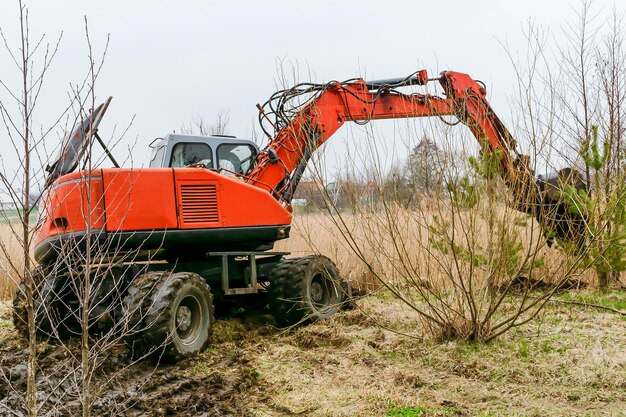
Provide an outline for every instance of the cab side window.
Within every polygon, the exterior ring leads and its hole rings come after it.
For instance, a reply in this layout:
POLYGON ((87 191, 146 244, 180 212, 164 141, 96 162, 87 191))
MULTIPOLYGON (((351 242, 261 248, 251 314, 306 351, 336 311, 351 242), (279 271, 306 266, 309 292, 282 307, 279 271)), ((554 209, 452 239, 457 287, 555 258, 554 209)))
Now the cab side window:
POLYGON ((256 156, 256 151, 251 145, 237 144, 239 145, 222 144, 217 149, 218 167, 229 171, 244 175, 248 173, 256 156))
POLYGON ((211 149, 207 144, 201 143, 178 143, 173 147, 170 166, 174 168, 179 167, 184 167, 193 164, 201 164, 210 169, 213 168, 212 153, 211 149))

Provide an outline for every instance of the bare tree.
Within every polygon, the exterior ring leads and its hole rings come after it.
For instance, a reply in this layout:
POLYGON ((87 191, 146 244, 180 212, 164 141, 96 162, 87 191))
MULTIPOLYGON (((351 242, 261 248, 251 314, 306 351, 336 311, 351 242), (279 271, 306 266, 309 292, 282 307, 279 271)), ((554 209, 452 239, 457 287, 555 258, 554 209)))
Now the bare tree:
POLYGON ((588 187, 587 193, 572 192, 570 196, 572 209, 581 213, 589 219, 588 227, 592 238, 588 243, 588 253, 585 266, 594 269, 597 273, 599 288, 603 290, 618 282, 621 273, 626 267, 624 239, 624 179, 626 175, 626 163, 624 143, 624 98, 626 91, 624 59, 626 55, 624 48, 624 30, 623 17, 615 8, 608 17, 594 11, 592 2, 584 0, 580 4, 580 10, 577 23, 570 26, 565 34, 570 43, 560 51, 564 64, 562 70, 566 77, 564 82, 552 86, 558 93, 563 107, 566 111, 562 121, 565 131, 575 140, 569 142, 584 169, 588 187))
POLYGON ((425 134, 418 144, 412 150, 407 161, 408 177, 414 191, 429 194, 440 192, 443 185, 444 167, 440 165, 445 162, 442 152, 434 141, 425 134))
POLYGON ((228 113, 222 111, 217 114, 213 121, 209 123, 201 116, 196 117, 190 124, 189 126, 184 126, 181 128, 181 132, 187 134, 193 134, 198 133, 202 135, 228 135, 228 126, 230 122, 230 118, 228 113))
MULTIPOLYGON (((10 394, 0 402, 1 414, 22 415, 22 408, 29 416, 62 412, 76 413, 78 408, 83 416, 90 415, 100 393, 118 376, 127 370, 128 366, 116 367, 110 372, 103 372, 103 366, 112 351, 145 327, 143 319, 146 312, 131 304, 124 309, 123 303, 131 280, 127 278, 138 272, 135 261, 150 263, 150 255, 140 254, 141 249, 130 251, 123 248, 123 242, 101 242, 90 237, 97 235, 96 225, 102 222, 102 214, 99 210, 101 198, 93 198, 94 192, 100 184, 92 174, 103 161, 92 148, 97 130, 94 117, 98 112, 95 86, 108 48, 108 39, 100 58, 95 59, 86 20, 85 27, 88 51, 87 74, 81 82, 72 84, 69 103, 51 127, 39 131, 33 128, 38 100, 46 74, 59 46, 61 37, 52 45, 46 44, 43 36, 33 45, 28 20, 28 9, 20 2, 21 43, 15 50, 1 31, 7 52, 20 72, 21 86, 15 91, 7 80, 0 79, 0 84, 5 92, 0 98, 0 112, 13 154, 3 152, 0 179, 3 190, 19 213, 17 222, 2 212, 11 236, 1 236, 2 271, 16 288, 13 309, 15 327, 28 342, 26 388, 23 400, 20 385, 15 385, 3 364, 1 368, 3 380, 2 391, 10 394), (86 157, 68 161, 84 169, 68 189, 69 193, 79 197, 76 202, 85 215, 85 235, 65 240, 54 248, 56 255, 49 259, 33 259, 33 243, 43 222, 32 222, 36 212, 42 220, 51 220, 53 212, 66 202, 63 198, 50 199, 49 188, 53 182, 52 173, 64 173, 59 169, 60 160, 46 168, 51 154, 56 150, 62 158, 71 153, 85 152, 86 157), (39 366, 38 361, 41 346, 48 346, 44 341, 53 343, 65 354, 52 365, 39 366), (50 133, 64 124, 66 133, 60 148, 50 133), (14 256, 9 245, 9 239, 17 240, 22 256, 14 256), (85 140, 72 149, 69 142, 81 137, 85 140), (79 407, 67 398, 79 398, 79 407), (72 135, 67 126, 77 125, 72 135), (33 191, 44 189, 33 199, 33 191), (78 350, 75 343, 77 337, 80 341, 78 350), (10 162, 18 161, 16 168, 10 162)), ((120 200, 118 209, 124 210, 130 202, 120 200)), ((119 143, 119 138, 109 141, 109 146, 119 143)), ((116 404, 122 411, 128 404, 116 404)), ((162 347, 157 345, 150 348, 155 351, 162 347)), ((129 177, 138 176, 132 170, 129 177)), ((55 227, 67 227, 60 222, 55 227)))
MULTIPOLYGON (((11 45, 4 32, 0 31, 7 54, 19 73, 21 82, 20 87, 14 89, 8 81, 0 79, 4 97, 0 98, 0 113, 13 153, 11 160, 19 161, 16 169, 3 158, 1 162, 0 179, 3 189, 19 213, 19 224, 11 223, 11 232, 20 244, 22 251, 19 260, 11 259, 5 242, 0 242, 1 248, 7 261, 2 267, 16 286, 21 281, 21 287, 17 290, 23 292, 23 301, 27 316, 28 346, 27 384, 25 403, 25 411, 30 417, 38 414, 36 381, 37 371, 36 311, 38 307, 34 302, 37 290, 36 275, 30 252, 34 226, 31 219, 35 208, 32 204, 30 193, 43 176, 43 170, 37 162, 37 154, 34 150, 39 147, 55 126, 39 133, 34 128, 34 112, 36 108, 45 77, 58 49, 61 36, 52 44, 45 42, 43 35, 34 41, 30 30, 27 7, 18 0, 20 29, 19 36, 19 43, 15 48, 11 45)), ((3 153, 7 158, 9 153, 3 153)))

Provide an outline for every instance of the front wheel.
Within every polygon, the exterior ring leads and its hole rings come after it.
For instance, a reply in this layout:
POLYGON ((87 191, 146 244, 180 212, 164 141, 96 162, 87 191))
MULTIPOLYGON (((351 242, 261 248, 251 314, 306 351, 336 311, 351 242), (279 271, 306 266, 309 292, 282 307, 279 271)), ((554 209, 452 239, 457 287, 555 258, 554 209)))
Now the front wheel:
POLYGON ((269 296, 271 309, 277 321, 282 325, 293 325, 302 322, 328 318, 338 312, 346 297, 338 270, 334 263, 327 257, 319 255, 313 255, 305 257, 284 260, 273 269, 270 275, 269 296))
POLYGON ((127 340, 134 356, 150 356, 155 359, 170 362, 174 362, 202 351, 209 344, 214 318, 214 310, 210 288, 199 274, 182 272, 172 274, 164 272, 151 272, 138 278, 135 287, 129 293, 124 303, 125 311, 131 332, 127 340))

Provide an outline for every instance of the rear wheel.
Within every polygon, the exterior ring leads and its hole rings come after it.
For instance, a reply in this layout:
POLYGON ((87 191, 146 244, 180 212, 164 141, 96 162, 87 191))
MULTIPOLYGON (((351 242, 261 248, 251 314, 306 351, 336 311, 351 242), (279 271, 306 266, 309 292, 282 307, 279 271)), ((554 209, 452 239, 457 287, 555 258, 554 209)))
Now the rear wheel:
POLYGON ((128 324, 128 331, 127 343, 135 357, 150 356, 157 360, 173 362, 202 351, 209 342, 214 320, 212 297, 209 286, 199 274, 182 272, 172 274, 164 272, 150 272, 139 277, 130 289, 124 303, 124 314, 128 324))
MULTIPOLYGON (((28 318, 28 314, 26 294, 26 286, 21 282, 16 289, 16 293, 13 302, 13 323, 15 328, 21 336, 27 339, 29 338, 28 318)), ((34 308, 35 314, 35 323, 38 328, 36 332, 41 337, 40 325, 47 329, 49 328, 49 323, 46 319, 46 323, 41 323, 41 317, 38 318, 36 303, 34 308)))
POLYGON ((345 299, 345 292, 342 287, 340 275, 336 266, 329 258, 319 255, 312 255, 305 257, 284 260, 273 269, 270 276, 269 295, 272 312, 279 323, 283 325, 291 325, 303 322, 327 318, 337 313, 345 299))
MULTIPOLYGON (((68 310, 66 305, 59 292, 61 278, 52 274, 46 274, 42 268, 35 268, 31 273, 33 284, 33 307, 37 339, 44 340, 56 339, 65 340, 76 330, 70 323, 74 323, 75 318, 68 310)), ((16 289, 16 294, 13 301, 13 325, 22 337, 29 338, 28 326, 28 312, 26 294, 26 287, 24 283, 20 283, 16 289)))

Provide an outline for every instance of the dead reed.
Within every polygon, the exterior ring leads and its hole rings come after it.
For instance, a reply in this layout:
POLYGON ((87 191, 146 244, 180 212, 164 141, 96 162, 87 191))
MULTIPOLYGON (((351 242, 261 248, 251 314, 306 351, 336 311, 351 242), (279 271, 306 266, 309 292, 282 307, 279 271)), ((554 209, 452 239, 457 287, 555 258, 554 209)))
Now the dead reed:
MULTIPOLYGON (((349 247, 331 216, 322 212, 297 214, 294 220, 290 238, 277 243, 277 249, 291 252, 294 257, 316 252, 323 254, 333 259, 343 273, 358 289, 370 291, 382 286, 376 275, 383 277, 398 286, 407 278, 407 274, 429 278, 422 284, 436 288, 445 287, 446 277, 445 267, 432 244, 432 224, 435 217, 442 221, 450 220, 451 214, 440 210, 414 210, 397 206, 385 211, 364 211, 354 214, 342 213, 341 218, 358 244, 363 255, 374 269, 370 271, 349 247)), ((543 258, 543 263, 532 270, 531 278, 549 283, 559 280, 566 272, 568 264, 562 251, 556 247, 549 248, 542 243, 543 238, 535 221, 524 215, 515 213, 511 219, 518 231, 524 251, 537 251, 537 256, 543 258)), ((592 271, 583 271, 576 277, 585 284, 593 284, 595 277, 592 271)), ((486 246, 487 233, 476 233, 476 242, 486 246)), ((458 224, 458 231, 463 232, 463 224, 458 224)), ((483 225, 478 225, 479 232, 483 225)))
MULTIPOLYGON (((403 226, 394 230, 389 230, 388 214, 379 211, 363 212, 355 214, 342 214, 342 218, 362 247, 363 256, 371 260, 370 264, 376 270, 370 271, 348 247, 342 233, 329 215, 322 212, 296 214, 290 238, 277 243, 276 249, 291 252, 293 256, 301 256, 312 253, 322 253, 335 261, 344 275, 352 281, 354 286, 359 290, 370 291, 380 287, 381 283, 375 278, 375 273, 397 283, 404 278, 406 273, 400 265, 409 265, 423 276, 430 277, 423 285, 443 286, 444 276, 433 261, 432 255, 423 249, 428 246, 431 235, 430 227, 434 216, 446 216, 443 212, 420 210, 418 216, 413 210, 395 206, 393 212, 395 223, 403 226), (408 255, 408 259, 399 259, 408 255)), ((0 250, 0 300, 12 299, 18 280, 9 265, 9 260, 20 265, 21 247, 9 225, 0 225, 0 240, 4 249, 0 250)), ((545 280, 549 280, 559 276, 559 271, 565 268, 562 253, 556 248, 542 247, 539 254, 544 258, 544 263, 533 271, 532 278, 545 280)), ((532 219, 524 219, 522 215, 518 220, 520 224, 520 237, 525 248, 531 246, 534 241, 541 238, 532 219)), ((590 285, 595 278, 591 271, 581 273, 580 279, 590 285)))
POLYGON ((11 268, 11 264, 16 265, 21 265, 22 253, 21 246, 14 233, 10 225, 0 224, 0 300, 13 299, 15 289, 19 282, 19 276, 21 271, 16 272, 11 268))

